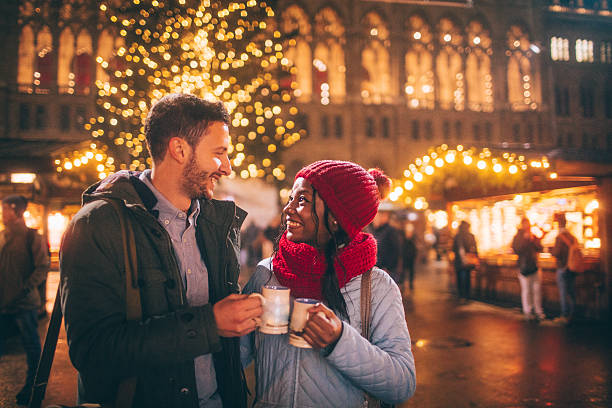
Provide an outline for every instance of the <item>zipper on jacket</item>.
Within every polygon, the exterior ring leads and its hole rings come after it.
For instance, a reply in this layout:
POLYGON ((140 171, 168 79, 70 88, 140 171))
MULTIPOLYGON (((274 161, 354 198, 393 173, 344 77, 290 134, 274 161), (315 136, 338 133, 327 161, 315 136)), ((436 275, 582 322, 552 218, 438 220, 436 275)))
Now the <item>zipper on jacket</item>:
POLYGON ((229 279, 228 274, 228 256, 230 243, 229 238, 230 231, 236 218, 236 205, 234 205, 234 212, 231 221, 228 226, 225 232, 225 242, 224 255, 222 259, 224 260, 223 271, 223 278, 225 286, 231 286, 230 290, 232 290, 230 294, 235 293, 240 293, 240 288, 234 286, 238 286, 234 284, 234 282, 229 279))

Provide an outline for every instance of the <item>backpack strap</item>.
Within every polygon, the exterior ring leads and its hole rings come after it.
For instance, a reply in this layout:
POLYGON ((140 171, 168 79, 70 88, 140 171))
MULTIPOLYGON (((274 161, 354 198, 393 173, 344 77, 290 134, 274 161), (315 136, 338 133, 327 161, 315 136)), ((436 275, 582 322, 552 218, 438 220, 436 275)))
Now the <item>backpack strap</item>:
MULTIPOLYGON (((137 255, 135 239, 132 224, 126 220, 124 206, 116 199, 104 198, 115 210, 119 218, 124 257, 126 288, 126 320, 142 320, 142 309, 138 284, 137 255)), ((60 292, 61 286, 61 281, 56 294, 55 301, 48 328, 43 349, 37 370, 31 399, 28 408, 39 408, 44 398, 63 317, 62 313, 60 292)), ((137 377, 130 377, 122 381, 118 387, 114 408, 132 408, 137 381, 137 377)))

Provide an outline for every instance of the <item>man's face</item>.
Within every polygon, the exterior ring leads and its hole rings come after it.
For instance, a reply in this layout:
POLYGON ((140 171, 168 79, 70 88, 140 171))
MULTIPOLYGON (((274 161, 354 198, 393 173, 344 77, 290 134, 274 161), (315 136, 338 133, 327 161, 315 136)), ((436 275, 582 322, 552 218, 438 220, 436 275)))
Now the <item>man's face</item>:
POLYGON ((183 191, 190 199, 207 198, 209 199, 213 197, 214 188, 217 182, 220 177, 229 175, 231 172, 231 166, 228 155, 228 150, 230 139, 228 127, 224 122, 211 122, 196 146, 191 151, 190 157, 183 169, 181 184, 183 191))
POLYGON ((2 221, 5 226, 13 223, 18 219, 17 215, 14 210, 9 204, 3 203, 2 206, 2 221))

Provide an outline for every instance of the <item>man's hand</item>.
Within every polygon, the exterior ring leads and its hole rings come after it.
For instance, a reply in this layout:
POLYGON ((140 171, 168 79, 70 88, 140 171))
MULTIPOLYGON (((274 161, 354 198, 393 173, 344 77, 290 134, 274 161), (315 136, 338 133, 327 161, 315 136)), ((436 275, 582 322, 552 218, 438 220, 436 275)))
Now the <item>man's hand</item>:
POLYGON ((335 315, 333 311, 324 305, 320 303, 307 310, 310 316, 304 329, 303 339, 315 348, 320 349, 336 342, 339 338, 342 332, 342 321, 335 315))
POLYGON ((247 295, 232 294, 213 305, 213 312, 219 335, 223 337, 237 337, 245 335, 253 331, 257 327, 257 323, 263 312, 262 304, 260 298, 256 297, 250 297, 247 295))

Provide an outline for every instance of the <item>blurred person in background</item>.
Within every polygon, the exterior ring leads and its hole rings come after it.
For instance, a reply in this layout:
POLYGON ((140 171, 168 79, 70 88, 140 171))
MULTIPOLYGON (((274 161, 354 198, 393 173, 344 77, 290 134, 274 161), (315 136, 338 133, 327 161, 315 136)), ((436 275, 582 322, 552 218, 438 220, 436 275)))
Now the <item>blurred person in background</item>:
MULTIPOLYGON (((2 199, 2 220, 5 228, 0 234, 0 331, 5 334, 7 325, 12 321, 17 326, 27 358, 27 370, 25 384, 16 397, 17 405, 27 405, 30 398, 36 370, 41 350, 38 328, 37 316, 41 305, 41 299, 38 288, 45 278, 49 269, 48 247, 42 236, 35 230, 27 227, 23 215, 27 207, 28 201, 25 197, 18 195, 12 195, 2 199)), ((2 340, 0 336, 0 356, 4 353, 2 340)))
POLYGON ((542 252, 543 248, 539 238, 534 235, 531 230, 531 224, 528 218, 524 217, 517 232, 512 241, 512 249, 518 256, 518 264, 519 270, 518 277, 521 289, 522 310, 525 317, 531 320, 541 320, 546 318, 542 308, 541 287, 541 283, 537 263, 538 253, 542 252))
POLYGON ((406 223, 404 227, 404 234, 402 246, 402 272, 399 285, 401 289, 404 284, 407 276, 410 290, 413 290, 413 285, 415 270, 415 263, 418 252, 416 242, 416 236, 413 223, 406 223))
POLYGON ((477 266, 475 260, 478 254, 476 241, 474 236, 470 231, 470 224, 465 221, 461 221, 458 231, 453 240, 454 264, 456 273, 457 291, 459 298, 464 301, 470 300, 470 288, 471 284, 470 279, 471 270, 477 266))
POLYGON ((400 258, 401 240, 401 234, 391 223, 391 212, 386 209, 383 202, 372 223, 372 233, 377 242, 377 260, 376 265, 387 272, 393 278, 395 282, 399 284, 400 278, 399 262, 400 258))
POLYGON ((560 323, 567 324, 573 319, 576 300, 575 289, 576 272, 569 269, 568 265, 570 245, 577 243, 577 239, 572 235, 566 227, 567 223, 566 217, 564 213, 560 213, 555 216, 559 226, 559 233, 555 240, 555 244, 551 252, 556 259, 557 266, 556 277, 559 293, 560 300, 561 314, 555 321, 560 323))

